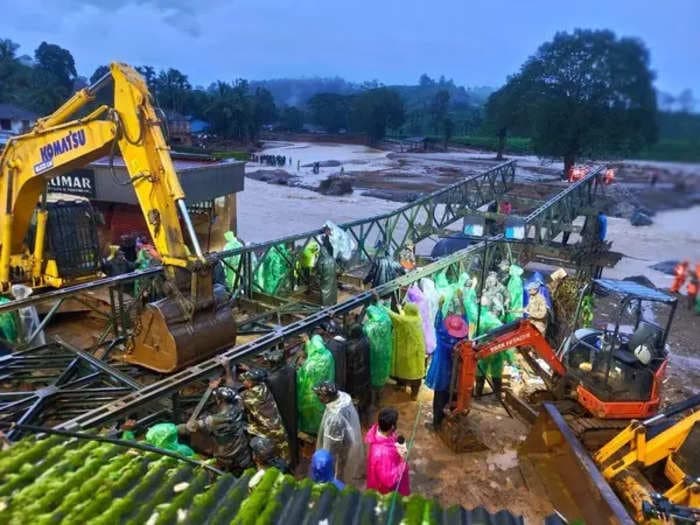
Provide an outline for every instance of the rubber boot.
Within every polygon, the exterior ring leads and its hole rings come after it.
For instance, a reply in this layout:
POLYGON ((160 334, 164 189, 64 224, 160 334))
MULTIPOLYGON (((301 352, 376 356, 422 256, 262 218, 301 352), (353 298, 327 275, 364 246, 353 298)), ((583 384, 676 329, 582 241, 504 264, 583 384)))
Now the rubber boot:
POLYGON ((497 394, 501 392, 502 386, 502 378, 498 377, 500 378, 492 378, 492 383, 494 391, 497 394))
POLYGON ((477 376, 476 381, 476 383, 474 391, 474 397, 478 398, 482 396, 483 394, 486 379, 485 376, 477 376))

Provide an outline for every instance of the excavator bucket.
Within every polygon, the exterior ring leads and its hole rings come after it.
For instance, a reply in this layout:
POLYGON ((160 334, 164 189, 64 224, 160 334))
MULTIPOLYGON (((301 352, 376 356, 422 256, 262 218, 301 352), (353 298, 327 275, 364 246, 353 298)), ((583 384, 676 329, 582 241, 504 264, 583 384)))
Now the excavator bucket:
POLYGON ((225 305, 218 307, 213 303, 204 308, 199 308, 190 321, 185 317, 177 302, 171 298, 165 298, 153 303, 147 304, 136 325, 133 348, 125 357, 126 361, 162 373, 171 373, 207 358, 226 348, 234 346, 236 338, 236 325, 231 308, 225 305))
POLYGON ((602 524, 634 524, 622 503, 605 480, 595 464, 555 406, 550 403, 545 403, 533 425, 529 434, 518 450, 519 463, 529 489, 549 499, 560 514, 570 523, 578 522, 602 524))

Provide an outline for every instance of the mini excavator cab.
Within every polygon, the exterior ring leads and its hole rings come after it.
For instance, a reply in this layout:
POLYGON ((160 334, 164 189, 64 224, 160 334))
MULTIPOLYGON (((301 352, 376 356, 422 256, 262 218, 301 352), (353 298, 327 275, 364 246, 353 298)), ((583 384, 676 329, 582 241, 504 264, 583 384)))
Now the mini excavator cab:
POLYGON ((668 360, 666 341, 675 311, 677 299, 655 289, 634 282, 608 279, 595 279, 582 290, 573 323, 573 331, 563 344, 558 356, 567 368, 569 375, 577 384, 576 390, 579 403, 597 417, 609 419, 645 418, 654 414, 659 407, 661 386, 668 360), (595 305, 591 308, 591 299, 595 305))

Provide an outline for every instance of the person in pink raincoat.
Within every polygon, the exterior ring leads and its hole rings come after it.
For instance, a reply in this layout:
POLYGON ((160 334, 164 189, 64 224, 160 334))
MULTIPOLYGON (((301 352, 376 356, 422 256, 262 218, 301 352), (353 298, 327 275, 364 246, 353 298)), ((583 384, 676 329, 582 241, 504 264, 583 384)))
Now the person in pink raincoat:
POLYGON ((365 436, 365 442, 368 448, 366 475, 366 488, 375 490, 381 494, 386 494, 396 490, 401 496, 408 496, 410 492, 410 483, 408 467, 406 460, 407 451, 405 443, 399 443, 403 438, 397 439, 396 431, 398 418, 398 412, 392 408, 384 408, 379 413, 377 423, 372 426, 365 436))

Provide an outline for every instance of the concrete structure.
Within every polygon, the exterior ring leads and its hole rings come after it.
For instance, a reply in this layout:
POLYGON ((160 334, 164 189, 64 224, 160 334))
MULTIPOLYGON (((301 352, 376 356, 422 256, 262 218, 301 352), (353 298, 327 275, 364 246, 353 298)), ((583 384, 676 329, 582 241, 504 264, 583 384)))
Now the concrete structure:
POLYGON ((33 126, 37 119, 37 115, 32 112, 13 104, 5 103, 0 103, 0 131, 10 132, 17 134, 27 131, 33 126))
MULTIPOLYGON (((212 161, 201 158, 182 156, 174 159, 175 167, 186 195, 189 210, 203 248, 208 251, 220 249, 223 245, 223 233, 230 229, 236 232, 236 193, 244 189, 244 163, 237 161, 212 161)), ((146 234, 148 230, 122 159, 115 157, 111 166, 108 158, 101 159, 82 169, 54 178, 49 184, 49 193, 80 196, 90 199, 97 210, 102 213, 104 220, 102 235, 105 243, 117 243, 122 235, 137 234, 146 234)))

